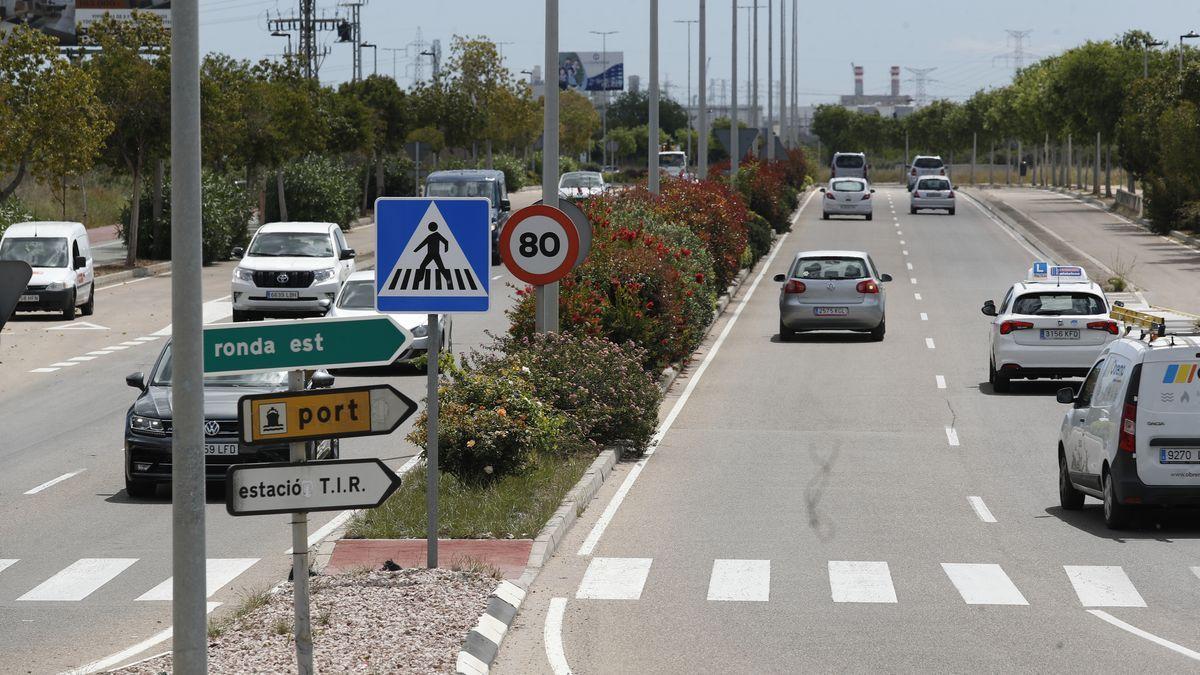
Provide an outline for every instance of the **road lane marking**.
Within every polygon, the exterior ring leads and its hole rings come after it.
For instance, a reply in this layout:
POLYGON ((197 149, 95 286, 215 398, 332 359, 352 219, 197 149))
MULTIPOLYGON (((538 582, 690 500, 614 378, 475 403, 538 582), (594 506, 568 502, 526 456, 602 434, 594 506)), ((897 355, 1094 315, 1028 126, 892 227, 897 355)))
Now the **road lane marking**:
POLYGON ((922 300, 922 297, 920 293, 914 293, 914 298, 919 301, 922 300))
POLYGON ((903 234, 903 232, 899 230, 897 230, 897 234, 898 236, 902 236, 903 234))
POLYGON ((765 602, 769 600, 770 578, 770 560, 732 559, 715 559, 713 565, 707 596, 709 601, 754 601, 765 602))
POLYGON ((52 363, 51 366, 57 368, 70 367, 80 365, 79 362, 66 361, 68 362, 62 362, 52 363))
MULTIPOLYGON (((202 323, 207 324, 216 322, 231 316, 232 314, 232 304, 230 300, 231 296, 226 295, 220 298, 203 303, 202 308, 202 323)), ((167 326, 151 334, 152 336, 165 337, 171 335, 171 326, 169 323, 167 326)))
POLYGON ((1200 661, 1200 653, 1192 650, 1133 626, 1112 616, 1103 610, 1089 609, 1087 612, 1115 626, 1132 634, 1169 649, 1194 660, 1200 661))
MULTIPOLYGON (((168 628, 145 640, 109 656, 87 664, 69 672, 73 675, 80 675, 107 671, 112 667, 125 661, 130 658, 170 639, 173 634, 173 628, 168 628)), ((209 602, 206 607, 206 614, 210 614, 223 603, 209 602)))
POLYGON ((910 271, 914 269, 912 263, 910 262, 906 262, 906 266, 909 271, 910 269, 910 271))
POLYGON ((614 558, 596 557, 590 561, 576 594, 576 599, 632 600, 636 600, 640 597, 652 563, 652 558, 614 558))
POLYGON ((906 250, 902 250, 902 254, 905 256, 908 256, 909 254, 908 250, 904 249, 906 250))
POLYGON ((921 321, 928 321, 928 317, 927 313, 922 312, 921 311, 920 316, 921 321))
POLYGON ((43 483, 25 492, 24 495, 31 495, 36 494, 81 473, 86 469, 80 469, 75 471, 64 474, 43 483))
POLYGON ((935 378, 936 384, 938 389, 946 389, 946 381, 943 375, 936 375, 935 378))
POLYGON ((1145 602, 1120 566, 1075 566, 1067 565, 1063 566, 1083 607, 1146 607, 1145 602))
POLYGON ((142 336, 134 339, 137 341, 142 342, 149 342, 161 339, 157 336, 150 335, 152 336, 142 336))
POLYGON ((118 351, 127 349, 129 348, 125 346, 115 345, 110 345, 112 346, 107 346, 102 349, 112 351, 118 351))
POLYGON ((119 344, 127 346, 138 346, 143 343, 136 341, 126 341, 119 344))
POLYGON ((81 601, 138 561, 134 558, 84 558, 77 561, 18 598, 17 601, 81 601))
POLYGON ((69 361, 84 362, 93 360, 97 357, 94 356, 76 356, 78 357, 73 357, 69 359, 69 361))
POLYGON ((60 368, 41 367, 43 368, 36 368, 29 371, 31 373, 47 373, 56 372, 60 368))
POLYGON ((935 349, 935 344, 933 338, 929 337, 927 337, 926 339, 925 337, 925 342, 928 349, 935 349))
POLYGON ((498 280, 502 278, 502 275, 495 275, 497 276, 493 276, 492 279, 493 281, 498 280))
POLYGON ((914 277, 910 277, 910 284, 912 284, 914 285, 918 283, 916 278, 914 277))
POLYGON ((566 606, 568 599, 563 597, 557 597, 550 600, 543 632, 543 640, 547 658, 555 675, 571 675, 571 670, 565 656, 562 635, 562 629, 566 606))
POLYGON ((109 328, 90 322, 79 320, 71 323, 55 326, 45 328, 46 331, 57 330, 110 330, 109 328))
POLYGON ((9 567, 17 563, 20 559, 0 559, 0 572, 9 567))
MULTIPOLYGON (((786 233, 780 237, 776 246, 767 259, 732 315, 693 375, 688 380, 686 387, 651 440, 648 448, 626 477, 596 522, 578 551, 577 555, 591 555, 608 525, 659 443, 669 430, 674 420, 679 414, 710 364, 731 331, 767 271, 782 248, 788 234, 786 233)), ((797 212, 796 221, 817 192, 813 191, 797 212)))
POLYGON ((1028 252, 1033 255, 1035 260, 1040 259, 1048 259, 1051 264, 1055 263, 1054 259, 1036 250, 1023 236, 1019 236, 1014 230, 992 215, 990 211, 986 209, 973 197, 965 193, 963 193, 967 198, 985 217, 996 225, 1028 252))
POLYGON ((951 426, 946 426, 945 431, 947 438, 948 444, 953 447, 956 447, 960 445, 958 436, 955 428, 951 426))
MULTIPOLYGON (((228 559, 206 559, 206 597, 210 597, 258 562, 260 558, 232 558, 228 559)), ((138 597, 135 601, 168 601, 172 600, 173 577, 170 577, 150 590, 138 597)))
POLYGON ((968 496, 967 498, 972 507, 982 521, 986 523, 997 523, 996 519, 981 497, 975 496, 968 496))
POLYGON ((859 561, 829 561, 828 566, 831 597, 834 602, 873 603, 896 603, 897 599, 887 562, 859 561))
POLYGON ((942 563, 943 570, 958 591, 965 603, 973 605, 1028 605, 1027 601, 1000 566, 995 564, 942 563))
POLYGON ((902 245, 906 245, 906 242, 903 240, 902 239, 899 243, 902 245))
POLYGON ((88 355, 97 356, 107 355, 113 353, 110 351, 99 350, 87 352, 88 355))

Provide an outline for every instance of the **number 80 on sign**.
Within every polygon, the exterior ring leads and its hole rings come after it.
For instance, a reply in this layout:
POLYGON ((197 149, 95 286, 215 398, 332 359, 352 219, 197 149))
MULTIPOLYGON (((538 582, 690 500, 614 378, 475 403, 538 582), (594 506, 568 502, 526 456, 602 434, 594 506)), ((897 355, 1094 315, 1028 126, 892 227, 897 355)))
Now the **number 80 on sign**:
POLYGON ((522 209, 513 214, 504 225, 499 238, 500 255, 508 269, 520 280, 535 285, 544 285, 558 281, 572 269, 578 256, 580 243, 578 230, 567 214, 558 209, 538 203, 522 209))

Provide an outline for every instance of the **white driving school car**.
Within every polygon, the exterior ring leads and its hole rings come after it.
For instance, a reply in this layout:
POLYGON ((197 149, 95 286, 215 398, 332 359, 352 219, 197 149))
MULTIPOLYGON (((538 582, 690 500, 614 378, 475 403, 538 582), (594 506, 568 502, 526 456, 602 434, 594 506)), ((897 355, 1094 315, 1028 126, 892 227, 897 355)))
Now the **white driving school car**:
POLYGON ((1084 270, 1077 266, 1054 266, 1039 260, 1030 270, 1027 280, 1014 284, 1005 295, 999 309, 991 299, 983 303, 982 313, 993 318, 989 355, 989 380, 995 392, 1008 392, 1011 379, 1081 377, 1086 375, 1100 350, 1119 335, 1119 324, 1109 317, 1109 303, 1101 287, 1088 279, 1084 270))

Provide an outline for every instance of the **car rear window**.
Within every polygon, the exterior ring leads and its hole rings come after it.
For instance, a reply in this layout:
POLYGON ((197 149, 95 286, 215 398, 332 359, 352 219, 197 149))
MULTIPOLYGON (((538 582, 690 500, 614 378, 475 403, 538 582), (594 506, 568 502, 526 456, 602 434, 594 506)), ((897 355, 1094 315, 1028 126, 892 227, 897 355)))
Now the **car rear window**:
POLYGON ((914 162, 914 167, 922 169, 933 169, 942 168, 944 165, 942 160, 937 158, 917 158, 914 162))
POLYGON ((337 303, 338 308, 353 309, 373 309, 375 305, 375 289, 373 280, 358 280, 347 282, 337 303))
POLYGON ((864 190, 864 185, 862 181, 852 180, 837 180, 832 182, 832 189, 835 191, 860 192, 864 190))
POLYGON ((861 257, 806 257, 798 259, 791 273, 792 278, 811 279, 861 279, 867 277, 867 265, 861 257))
POLYGON ((1103 299, 1091 293, 1043 291, 1020 295, 1013 304, 1013 314, 1054 316, 1073 315, 1097 315, 1106 313, 1106 306, 1103 299))
POLYGON ((837 168, 862 168, 865 163, 864 157, 860 155, 840 155, 835 158, 834 163, 837 168))
POLYGON ((942 179, 934 179, 932 180, 923 180, 918 183, 918 189, 923 190, 950 190, 951 188, 949 181, 942 179))

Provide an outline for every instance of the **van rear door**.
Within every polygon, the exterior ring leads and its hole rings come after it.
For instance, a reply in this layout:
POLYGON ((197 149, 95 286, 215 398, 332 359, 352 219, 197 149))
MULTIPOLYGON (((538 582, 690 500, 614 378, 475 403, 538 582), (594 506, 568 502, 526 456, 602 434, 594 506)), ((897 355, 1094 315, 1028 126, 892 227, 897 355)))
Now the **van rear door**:
POLYGON ((1179 486, 1200 484, 1200 363, 1196 346, 1182 346, 1175 348, 1156 348, 1148 351, 1142 369, 1136 414, 1137 473, 1144 484, 1151 485, 1179 486))

